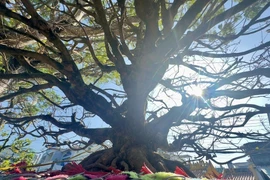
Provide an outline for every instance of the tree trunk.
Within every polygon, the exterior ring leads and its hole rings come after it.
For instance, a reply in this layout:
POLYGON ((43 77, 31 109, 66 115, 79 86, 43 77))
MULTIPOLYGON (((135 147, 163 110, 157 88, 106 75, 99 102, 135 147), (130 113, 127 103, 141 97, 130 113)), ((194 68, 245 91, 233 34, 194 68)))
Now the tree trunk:
POLYGON ((113 144, 113 148, 107 149, 93 153, 82 161, 81 164, 86 170, 95 171, 110 171, 109 166, 125 171, 134 171, 139 173, 144 163, 154 172, 164 171, 169 172, 174 172, 176 167, 177 166, 183 168, 187 173, 191 177, 195 177, 193 173, 180 162, 167 160, 155 152, 158 147, 162 147, 164 144, 168 145, 166 133, 161 138, 156 129, 145 126, 144 116, 137 115, 140 113, 129 109, 125 119, 120 122, 118 126, 112 127, 112 134, 110 135, 110 139, 113 144))

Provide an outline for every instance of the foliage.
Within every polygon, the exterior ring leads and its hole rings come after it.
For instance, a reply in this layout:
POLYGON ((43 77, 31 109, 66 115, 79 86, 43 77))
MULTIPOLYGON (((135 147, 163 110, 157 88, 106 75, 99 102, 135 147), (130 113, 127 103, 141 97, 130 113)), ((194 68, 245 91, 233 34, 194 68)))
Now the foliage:
POLYGON ((25 162, 29 165, 31 165, 33 162, 35 153, 34 152, 30 147, 31 143, 31 140, 27 139, 15 139, 14 135, 12 132, 10 133, 7 132, 2 130, 2 132, 0 136, 3 141, 3 144, 1 141, 0 147, 1 159, 0 164, 0 168, 4 168, 11 167, 12 164, 15 164, 21 162, 25 162))

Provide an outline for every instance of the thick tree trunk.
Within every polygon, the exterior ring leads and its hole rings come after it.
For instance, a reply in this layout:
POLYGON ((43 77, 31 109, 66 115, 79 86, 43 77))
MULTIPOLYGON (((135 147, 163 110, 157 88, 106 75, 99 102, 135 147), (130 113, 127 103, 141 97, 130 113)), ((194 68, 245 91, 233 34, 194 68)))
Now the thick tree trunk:
POLYGON ((191 178, 196 176, 182 163, 178 161, 172 161, 164 158, 158 154, 151 150, 146 148, 145 146, 133 146, 127 146, 129 147, 124 146, 117 153, 113 148, 107 149, 93 153, 82 161, 81 164, 86 170, 93 171, 110 171, 109 168, 111 166, 118 169, 125 171, 134 171, 139 173, 141 168, 144 163, 154 172, 164 171, 169 172, 174 172, 176 166, 183 168, 191 178))
POLYGON ((125 171, 131 171, 140 172, 142 166, 145 164, 154 172, 164 171, 167 172, 174 172, 176 167, 177 166, 183 168, 187 173, 191 177, 195 177, 193 173, 180 162, 167 160, 155 152, 158 147, 162 147, 168 145, 167 140, 167 132, 160 135, 161 130, 157 129, 148 127, 145 126, 144 114, 140 108, 135 109, 140 105, 143 107, 143 101, 139 99, 138 101, 134 100, 130 102, 136 102, 137 106, 133 105, 135 104, 128 103, 128 112, 125 117, 121 122, 119 120, 119 125, 112 127, 112 132, 110 138, 113 144, 112 148, 96 152, 92 154, 81 162, 81 164, 86 170, 95 171, 105 170, 106 171, 110 171, 109 166, 125 171))

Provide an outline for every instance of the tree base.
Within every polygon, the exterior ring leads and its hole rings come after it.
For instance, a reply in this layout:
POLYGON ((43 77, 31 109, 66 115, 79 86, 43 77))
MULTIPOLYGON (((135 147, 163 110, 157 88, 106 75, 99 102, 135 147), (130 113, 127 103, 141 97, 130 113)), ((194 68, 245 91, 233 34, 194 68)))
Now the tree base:
POLYGON ((152 172, 174 172, 176 167, 176 166, 180 167, 185 170, 186 173, 191 177, 196 177, 184 164, 178 161, 172 161, 164 158, 158 154, 153 152, 146 151, 142 148, 135 147, 124 150, 126 151, 119 153, 114 152, 112 148, 99 151, 94 153, 90 155, 86 158, 80 163, 86 170, 93 171, 110 171, 109 167, 113 167, 123 171, 133 171, 139 173, 144 163, 147 165, 152 172))

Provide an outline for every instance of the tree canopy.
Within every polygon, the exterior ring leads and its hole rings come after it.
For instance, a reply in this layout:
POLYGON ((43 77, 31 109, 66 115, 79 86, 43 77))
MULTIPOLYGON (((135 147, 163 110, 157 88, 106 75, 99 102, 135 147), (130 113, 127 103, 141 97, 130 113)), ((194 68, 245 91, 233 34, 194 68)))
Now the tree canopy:
POLYGON ((4 126, 0 126, 1 133, 0 136, 0 171, 5 170, 9 168, 14 164, 18 163, 23 162, 27 163, 29 165, 33 163, 34 155, 34 151, 30 148, 31 142, 32 141, 26 138, 22 139, 21 139, 16 132, 15 127, 11 128, 10 131, 4 130, 4 126))
POLYGON ((138 171, 144 162, 153 170, 170 170, 169 163, 154 153, 158 148, 171 152, 195 152, 199 158, 207 158, 219 163, 214 154, 240 152, 241 145, 240 140, 252 140, 269 141, 269 130, 250 129, 245 128, 249 123, 270 112, 269 107, 265 107, 270 93, 269 42, 270 0, 137 0, 61 0, 57 1, 47 0, 11 0, 0 2, 0 22, 1 100, 0 118, 2 123, 11 125, 22 135, 31 135, 37 138, 43 138, 46 145, 68 145, 72 148, 83 148, 93 143, 100 144, 107 140, 112 141, 113 147, 92 155, 81 163, 89 169, 95 167, 104 168, 109 165, 119 168, 138 171), (95 128, 95 121, 103 121, 107 126, 95 128), (69 134, 75 134, 81 137, 73 140, 69 134), (211 139, 210 143, 205 143, 205 139, 211 139))

